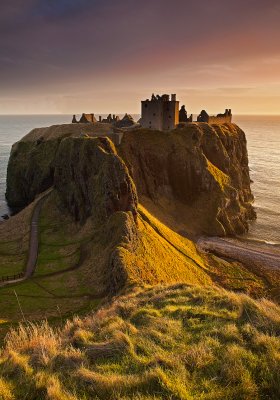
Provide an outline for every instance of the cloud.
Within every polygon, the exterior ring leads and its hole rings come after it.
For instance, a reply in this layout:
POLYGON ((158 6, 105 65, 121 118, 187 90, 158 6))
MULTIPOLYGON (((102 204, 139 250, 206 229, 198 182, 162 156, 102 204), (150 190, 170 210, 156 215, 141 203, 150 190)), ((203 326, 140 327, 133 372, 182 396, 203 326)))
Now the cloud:
POLYGON ((101 97, 105 90, 116 91, 120 97, 133 86, 136 92, 149 91, 153 84, 156 89, 191 87, 198 88, 237 87, 254 86, 258 83, 262 84, 277 83, 278 61, 280 57, 279 6, 277 0, 254 0, 227 2, 220 0, 212 0, 208 2, 199 2, 192 0, 145 0, 141 2, 136 0, 26 0, 12 0, 1 5, 0 22, 0 89, 2 94, 16 96, 26 93, 37 96, 44 92, 54 96, 58 92, 67 95, 76 92, 86 93, 90 98, 101 97))

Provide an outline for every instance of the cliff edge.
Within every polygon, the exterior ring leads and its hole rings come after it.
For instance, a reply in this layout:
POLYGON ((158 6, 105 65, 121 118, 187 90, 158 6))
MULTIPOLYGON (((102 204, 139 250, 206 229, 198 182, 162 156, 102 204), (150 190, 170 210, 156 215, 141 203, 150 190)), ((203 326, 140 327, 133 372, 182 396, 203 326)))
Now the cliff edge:
POLYGON ((255 218, 255 213, 252 206, 253 197, 250 187, 250 181, 246 140, 244 132, 235 124, 211 125, 204 123, 193 123, 167 133, 142 129, 124 134, 119 150, 128 167, 136 185, 140 202, 144 204, 150 211, 176 230, 185 234, 232 235, 244 233, 248 230, 248 221, 255 218))
MULTIPOLYGON (((176 231, 185 235, 229 235, 242 234, 248 230, 248 221, 256 217, 252 206, 253 196, 251 191, 246 140, 244 132, 235 124, 211 125, 204 123, 192 123, 167 133, 142 129, 124 132, 122 140, 114 156, 127 168, 136 188, 140 201, 150 212, 176 231)), ((82 220, 86 219, 90 205, 88 197, 84 192, 84 180, 91 171, 93 164, 102 171, 106 157, 105 143, 101 152, 89 150, 90 146, 83 146, 88 136, 109 136, 113 139, 113 131, 108 127, 88 127, 63 125, 34 130, 13 146, 8 167, 6 196, 10 206, 22 208, 26 206, 40 193, 55 184, 59 191, 59 186, 56 182, 59 178, 68 189, 64 203, 73 215, 83 214, 82 220), (73 187, 73 182, 65 183, 62 178, 68 175, 73 177, 80 176, 73 187)), ((96 184, 101 188, 109 183, 104 176, 99 175, 100 179, 96 184)), ((126 196, 122 192, 128 183, 122 182, 117 196, 126 196)), ((117 164, 111 167, 117 173, 117 164)), ((110 184, 114 187, 117 183, 113 180, 110 184)))

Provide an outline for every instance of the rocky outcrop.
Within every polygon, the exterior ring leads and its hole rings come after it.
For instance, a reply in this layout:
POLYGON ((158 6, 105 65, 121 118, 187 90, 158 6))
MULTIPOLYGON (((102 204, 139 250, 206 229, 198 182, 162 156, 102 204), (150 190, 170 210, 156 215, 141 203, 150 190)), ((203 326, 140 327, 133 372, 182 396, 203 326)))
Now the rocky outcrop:
POLYGON ((137 201, 137 197, 135 187, 133 182, 124 163, 117 154, 113 144, 108 138, 66 138, 60 143, 55 160, 54 186, 58 193, 61 201, 66 208, 77 221, 85 222, 87 218, 91 216, 98 222, 102 222, 114 213, 118 211, 131 211, 136 219, 137 201))
POLYGON ((220 235, 243 233, 248 230, 248 221, 256 217, 252 205, 253 197, 251 192, 245 133, 234 124, 212 125, 205 123, 189 123, 171 132, 154 131, 136 128, 130 131, 120 130, 124 138, 116 151, 110 140, 103 138, 93 139, 88 136, 109 136, 113 139, 114 132, 109 124, 72 124, 34 130, 19 142, 13 146, 8 168, 7 187, 7 197, 10 207, 26 207, 37 195, 54 184, 59 194, 60 201, 76 220, 83 222, 90 216, 103 220, 116 211, 130 211, 136 216, 137 202, 135 184, 141 201, 150 212, 180 232, 197 234, 220 235))
POLYGON ((6 196, 9 206, 14 209, 21 209, 25 207, 34 200, 36 195, 41 193, 53 185, 54 166, 54 160, 60 141, 59 139, 46 141, 43 137, 37 139, 34 141, 21 141, 15 144, 12 149, 8 165, 7 174, 7 183, 6 196))
POLYGON ((253 196, 251 192, 245 133, 234 124, 218 125, 199 124, 194 123, 168 133, 146 130, 142 130, 125 133, 120 147, 120 151, 130 170, 136 185, 141 202, 147 202, 148 198, 154 205, 158 206, 176 222, 188 233, 220 235, 243 233, 248 230, 248 220, 254 218, 255 214, 252 205, 253 196))
POLYGON ((34 129, 19 141, 13 145, 8 165, 7 174, 7 183, 6 196, 9 206, 13 209, 21 209, 25 207, 33 201, 37 195, 41 193, 53 185, 54 175, 54 163, 57 151, 61 141, 66 137, 97 136, 107 136, 118 142, 118 134, 113 131, 112 125, 98 123, 94 124, 84 124, 72 124, 56 125, 45 128, 38 128, 34 129))

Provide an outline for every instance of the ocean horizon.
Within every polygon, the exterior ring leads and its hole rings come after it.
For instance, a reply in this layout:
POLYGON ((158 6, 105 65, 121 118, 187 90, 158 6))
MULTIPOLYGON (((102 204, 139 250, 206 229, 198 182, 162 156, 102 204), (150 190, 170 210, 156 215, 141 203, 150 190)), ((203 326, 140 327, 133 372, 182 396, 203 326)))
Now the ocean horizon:
MULTIPOLYGON (((253 182, 252 189, 255 199, 254 206, 257 213, 257 220, 250 223, 250 228, 248 233, 242 237, 249 239, 267 243, 273 245, 280 245, 280 208, 279 210, 280 199, 280 115, 234 115, 233 120, 246 133, 249 159, 250 175, 253 182)), ((5 214, 10 213, 5 199, 6 183, 6 174, 8 161, 12 144, 19 140, 34 128, 59 124, 71 123, 72 115, 66 114, 34 114, 32 115, 0 115, 0 217, 5 214)), ((140 114, 131 114, 136 119, 140 118, 140 114)))

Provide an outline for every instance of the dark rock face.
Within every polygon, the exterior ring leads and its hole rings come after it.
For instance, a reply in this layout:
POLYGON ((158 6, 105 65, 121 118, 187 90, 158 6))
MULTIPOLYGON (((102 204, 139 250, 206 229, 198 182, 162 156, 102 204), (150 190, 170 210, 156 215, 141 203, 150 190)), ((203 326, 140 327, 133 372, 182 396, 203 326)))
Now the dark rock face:
POLYGON ((155 205, 161 205, 167 215, 173 215, 188 229, 192 224, 196 225, 193 232, 217 235, 233 234, 246 232, 249 220, 256 216, 252 205, 253 197, 251 192, 246 139, 244 132, 234 124, 212 125, 205 123, 189 123, 183 127, 168 133, 139 129, 125 132, 118 151, 122 159, 118 156, 112 143, 105 137, 91 138, 86 135, 82 137, 76 124, 46 128, 46 132, 39 130, 34 130, 24 139, 13 146, 8 166, 7 187, 7 199, 10 207, 23 208, 34 200, 35 196, 54 185, 65 208, 78 220, 82 222, 90 216, 102 221, 117 211, 130 211, 136 216, 137 200, 135 185, 141 201, 148 197, 155 205))
POLYGON ((129 167, 141 201, 143 197, 151 199, 154 204, 163 205, 167 214, 176 214, 176 218, 184 222, 187 230, 191 224, 195 225, 199 219, 199 228, 196 233, 219 235, 242 233, 246 232, 248 228, 248 220, 253 219, 255 215, 252 205, 253 198, 250 187, 250 182, 245 134, 234 124, 211 126, 207 124, 190 124, 182 129, 178 129, 170 133, 153 132, 142 130, 125 133, 120 148, 120 152, 129 167), (186 209, 188 214, 184 215, 186 209))
POLYGON ((88 124, 72 124, 56 125, 44 128, 35 128, 19 141, 13 145, 10 156, 7 173, 7 183, 6 196, 8 204, 13 211, 18 211, 32 202, 37 195, 41 193, 53 185, 54 173, 54 162, 59 145, 63 138, 70 137, 91 136, 106 136, 114 138, 113 129, 106 124, 98 124, 100 123, 88 124))
POLYGON ((55 163, 54 185, 63 204, 73 216, 77 220, 83 222, 90 216, 93 216, 96 221, 101 222, 117 211, 131 211, 136 219, 137 201, 137 197, 135 187, 133 182, 124 163, 117 154, 111 141, 107 138, 66 138, 61 143, 58 150, 55 163))
POLYGON ((8 165, 7 174, 7 185, 6 196, 9 206, 14 209, 22 209, 34 200, 35 196, 52 186, 54 173, 54 161, 57 149, 59 145, 60 140, 52 140, 46 141, 42 138, 35 141, 23 142, 19 142, 14 145, 12 149, 8 165))

